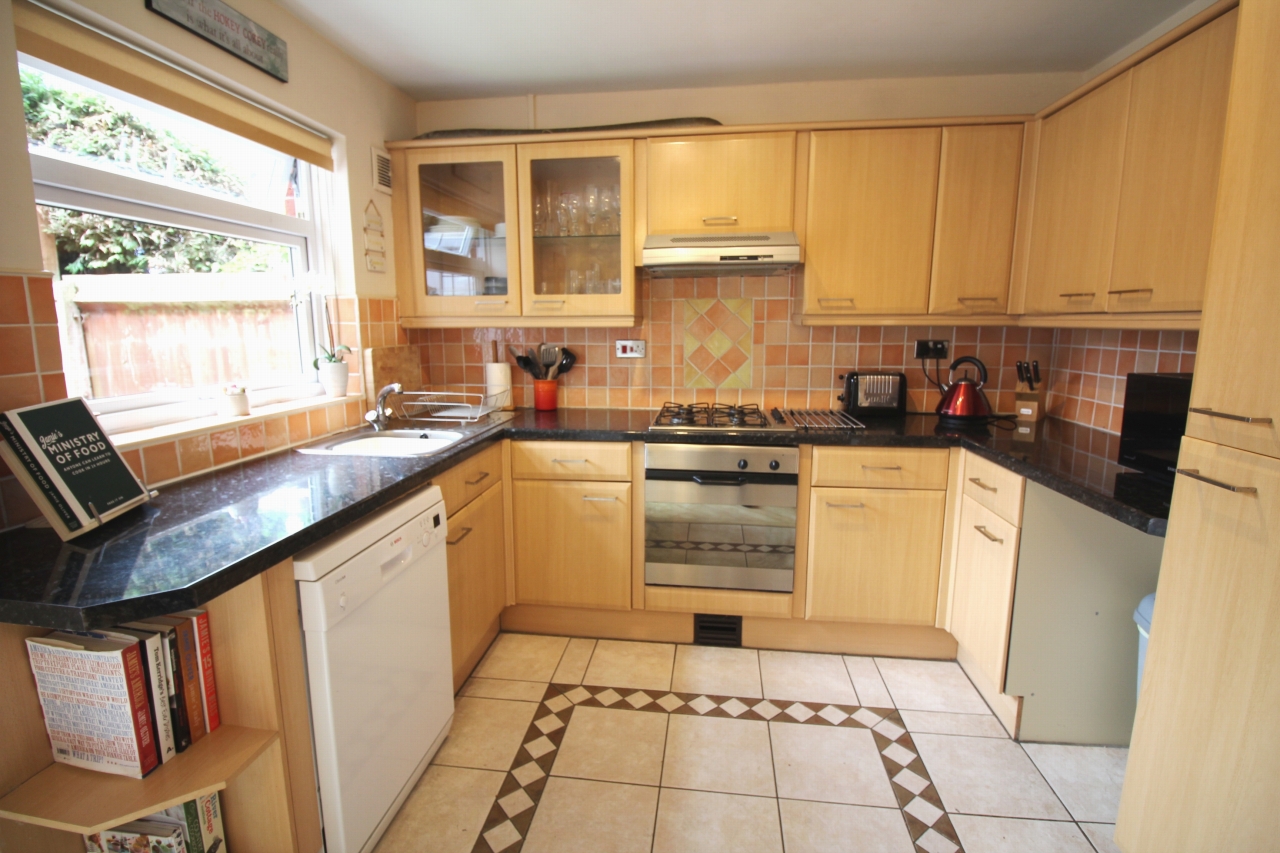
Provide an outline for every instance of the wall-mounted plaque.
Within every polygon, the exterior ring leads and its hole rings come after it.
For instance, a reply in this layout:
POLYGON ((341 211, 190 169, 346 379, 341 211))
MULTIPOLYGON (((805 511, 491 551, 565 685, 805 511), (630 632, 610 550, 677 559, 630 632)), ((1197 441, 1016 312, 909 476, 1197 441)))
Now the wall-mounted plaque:
POLYGON ((145 0, 146 8, 170 20, 282 81, 288 82, 288 59, 286 42, 220 0, 145 0))

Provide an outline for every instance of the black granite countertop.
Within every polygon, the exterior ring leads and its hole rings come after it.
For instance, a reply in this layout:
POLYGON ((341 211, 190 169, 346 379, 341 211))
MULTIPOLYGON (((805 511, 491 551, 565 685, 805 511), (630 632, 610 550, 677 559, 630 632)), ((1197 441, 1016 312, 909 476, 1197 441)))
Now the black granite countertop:
POLYGON ((889 421, 869 421, 865 431, 825 433, 773 431, 731 436, 648 431, 654 413, 644 411, 564 409, 548 413, 520 410, 507 422, 476 430, 461 441, 430 457, 403 458, 309 455, 288 451, 243 463, 166 487, 156 500, 66 544, 51 529, 23 528, 0 534, 0 621, 82 631, 198 606, 407 494, 437 475, 500 439, 621 441, 913 447, 962 446, 1141 531, 1163 536, 1169 496, 1131 488, 1134 473, 1114 463, 1118 436, 1052 419, 1037 425, 1031 434, 989 429, 961 433, 943 429, 934 415, 913 415, 889 421))

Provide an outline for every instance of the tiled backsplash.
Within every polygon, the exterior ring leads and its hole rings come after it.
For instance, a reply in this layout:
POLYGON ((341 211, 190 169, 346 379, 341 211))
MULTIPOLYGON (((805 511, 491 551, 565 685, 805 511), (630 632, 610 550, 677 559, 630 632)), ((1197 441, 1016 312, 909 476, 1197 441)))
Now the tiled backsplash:
MULTIPOLYGON (((804 327, 791 323, 793 280, 789 277, 723 277, 699 279, 644 279, 639 283, 641 326, 627 329, 522 329, 410 330, 409 341, 420 348, 424 384, 440 389, 480 391, 483 385, 483 364, 494 340, 500 343, 501 357, 509 361, 506 344, 522 346, 543 341, 567 345, 578 355, 578 366, 561 381, 560 404, 569 407, 656 408, 666 401, 750 403, 797 408, 833 408, 841 389, 840 374, 851 368, 903 370, 908 378, 909 408, 913 411, 932 411, 940 396, 926 381, 911 344, 921 337, 950 340, 952 357, 976 354, 990 369, 988 393, 997 409, 1012 411, 1016 361, 1036 359, 1046 371, 1052 358, 1053 331, 994 327, 913 326, 869 327, 804 327), (648 351, 645 359, 619 359, 614 355, 616 339, 645 339, 648 351)), ((516 406, 532 403, 531 378, 517 370, 516 406)))
POLYGON ((1077 330, 1062 329, 1056 331, 1052 369, 1050 375, 1048 410, 1051 415, 1118 434, 1121 425, 1127 373, 1194 372, 1198 331, 1077 330))

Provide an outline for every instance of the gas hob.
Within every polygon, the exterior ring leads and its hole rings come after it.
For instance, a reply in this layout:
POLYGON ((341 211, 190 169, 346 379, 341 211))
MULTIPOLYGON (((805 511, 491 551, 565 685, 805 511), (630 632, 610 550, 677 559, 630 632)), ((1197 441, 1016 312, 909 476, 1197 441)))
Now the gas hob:
POLYGON ((650 427, 653 431, 693 432, 746 433, 764 431, 794 431, 794 427, 784 419, 780 420, 767 414, 754 404, 738 405, 697 403, 689 404, 665 403, 650 427))

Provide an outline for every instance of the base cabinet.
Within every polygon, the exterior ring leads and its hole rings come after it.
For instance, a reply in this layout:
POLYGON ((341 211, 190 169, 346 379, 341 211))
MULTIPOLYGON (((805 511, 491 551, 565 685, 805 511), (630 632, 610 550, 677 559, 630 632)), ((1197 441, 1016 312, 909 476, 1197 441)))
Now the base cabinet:
POLYGON ((505 604, 504 486, 499 482, 449 518, 449 536, 447 544, 453 675, 455 691, 466 680, 498 632, 500 616, 505 604))
POLYGON ((946 491, 849 488, 813 488, 810 501, 808 618, 815 620, 891 623, 907 625, 933 625, 936 607, 946 491))
POLYGON ((516 591, 516 603, 585 607, 624 610, 631 608, 631 484, 622 482, 515 480, 513 485, 516 591))
POLYGON ((994 707, 1001 705, 1003 687, 1007 663, 1019 540, 1019 529, 967 495, 962 497, 950 629, 958 642, 963 665, 994 707))

